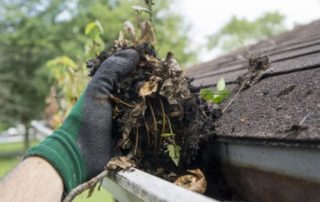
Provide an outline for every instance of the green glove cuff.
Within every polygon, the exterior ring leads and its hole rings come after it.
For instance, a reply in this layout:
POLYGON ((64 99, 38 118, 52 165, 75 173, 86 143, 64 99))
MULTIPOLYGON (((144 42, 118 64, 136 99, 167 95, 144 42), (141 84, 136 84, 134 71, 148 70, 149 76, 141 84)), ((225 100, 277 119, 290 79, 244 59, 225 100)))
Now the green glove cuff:
POLYGON ((70 192, 73 188, 82 183, 86 180, 86 170, 84 160, 79 150, 76 142, 78 133, 80 126, 82 114, 83 96, 81 97, 74 107, 61 127, 57 130, 51 135, 44 140, 38 145, 32 148, 27 152, 26 157, 34 156, 38 156, 43 158, 47 160, 59 173, 63 180, 66 193, 70 192))

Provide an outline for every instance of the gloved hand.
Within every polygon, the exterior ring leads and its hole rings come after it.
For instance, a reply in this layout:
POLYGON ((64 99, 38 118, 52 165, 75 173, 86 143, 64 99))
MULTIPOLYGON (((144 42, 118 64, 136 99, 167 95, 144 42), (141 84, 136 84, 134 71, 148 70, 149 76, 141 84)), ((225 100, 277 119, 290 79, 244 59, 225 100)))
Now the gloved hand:
POLYGON ((95 74, 84 92, 81 96, 60 128, 38 145, 30 149, 27 153, 27 157, 32 156, 39 156, 47 160, 58 172, 63 179, 66 193, 70 192, 73 188, 101 172, 109 159, 110 159, 113 143, 111 135, 112 123, 112 107, 110 102, 108 96, 113 90, 119 79, 127 74, 135 68, 139 61, 139 55, 135 50, 129 49, 117 53, 105 60, 95 74))

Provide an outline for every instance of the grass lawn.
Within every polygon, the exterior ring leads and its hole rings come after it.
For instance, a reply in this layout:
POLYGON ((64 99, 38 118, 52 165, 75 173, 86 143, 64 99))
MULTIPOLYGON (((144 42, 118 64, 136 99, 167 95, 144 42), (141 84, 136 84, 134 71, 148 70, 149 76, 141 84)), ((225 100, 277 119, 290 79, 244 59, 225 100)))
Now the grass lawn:
MULTIPOLYGON (((114 201, 111 194, 104 189, 102 187, 100 191, 96 190, 90 198, 87 198, 87 192, 84 193, 78 196, 74 201, 75 202, 112 202, 114 201)), ((20 162, 21 158, 22 157, 11 157, 9 158, 0 158, 0 178, 4 176, 6 174, 12 169, 20 162)), ((2 152, 7 152, 22 151, 23 149, 23 143, 9 143, 7 144, 0 144, 0 155, 1 153, 2 152)), ((32 142, 32 145, 37 144, 37 142, 32 142)))
MULTIPOLYGON (((10 143, 0 144, 0 153, 3 152, 10 152, 19 151, 23 151, 24 147, 23 143, 21 142, 17 142, 15 143, 10 143)), ((38 143, 40 141, 31 141, 30 144, 32 146, 38 143)))
POLYGON ((14 157, 12 158, 0 158, 0 178, 7 174, 7 172, 11 170, 15 165, 17 165, 20 160, 20 158, 18 157, 14 157))

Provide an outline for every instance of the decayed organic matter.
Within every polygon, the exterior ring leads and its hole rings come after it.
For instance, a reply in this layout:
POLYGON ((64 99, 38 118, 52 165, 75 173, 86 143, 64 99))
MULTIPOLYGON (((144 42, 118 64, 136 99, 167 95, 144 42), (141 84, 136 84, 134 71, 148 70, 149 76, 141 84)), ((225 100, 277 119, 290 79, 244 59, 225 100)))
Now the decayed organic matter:
MULTIPOLYGON (((131 48, 138 51, 141 61, 134 71, 117 83, 113 94, 107 95, 113 104, 113 134, 115 138, 114 151, 128 157, 117 157, 109 162, 105 170, 97 177, 81 185, 68 197, 72 200, 75 195, 87 188, 91 188, 108 173, 107 170, 114 167, 120 168, 134 166, 173 182, 194 162, 199 155, 199 145, 202 140, 213 134, 213 123, 221 114, 220 109, 213 109, 210 104, 198 97, 199 89, 192 87, 190 78, 186 77, 182 69, 172 53, 168 53, 165 59, 159 57, 155 48, 156 39, 150 19, 141 21, 139 25, 141 36, 137 37, 134 25, 129 21, 124 22, 124 30, 120 32, 118 40, 114 41, 113 47, 103 51, 95 58, 88 61, 87 66, 90 70, 90 76, 93 76, 104 60, 118 51, 131 48)), ((186 180, 190 178, 192 182, 183 182, 178 185, 203 193, 206 188, 206 180, 199 168, 196 172, 190 171, 195 177, 181 177, 186 180), (200 172, 201 176, 196 177, 200 172)), ((145 12, 146 8, 137 7, 133 9, 138 13, 145 12)), ((151 7, 152 1, 146 4, 151 7)))
POLYGON ((149 21, 144 21, 140 23, 141 35, 138 40, 135 34, 134 26, 130 22, 126 22, 124 26, 124 33, 120 33, 119 39, 115 41, 113 47, 100 53, 97 58, 89 60, 87 65, 90 69, 90 74, 92 77, 103 61, 115 52, 125 49, 132 48, 138 51, 140 56, 141 62, 131 74, 119 82, 115 91, 110 97, 113 103, 113 119, 114 129, 113 133, 117 140, 115 147, 116 150, 121 150, 123 154, 132 154, 137 167, 144 169, 149 172, 156 173, 157 168, 163 168, 163 172, 158 174, 160 176, 172 171, 187 167, 197 157, 199 148, 199 142, 213 132, 212 123, 220 114, 220 110, 211 109, 210 105, 201 101, 195 93, 195 89, 191 85, 191 79, 186 77, 182 69, 172 53, 168 53, 165 59, 161 59, 158 55, 153 45, 155 42, 155 37, 152 26, 149 21), (128 39, 124 38, 128 35, 128 39))

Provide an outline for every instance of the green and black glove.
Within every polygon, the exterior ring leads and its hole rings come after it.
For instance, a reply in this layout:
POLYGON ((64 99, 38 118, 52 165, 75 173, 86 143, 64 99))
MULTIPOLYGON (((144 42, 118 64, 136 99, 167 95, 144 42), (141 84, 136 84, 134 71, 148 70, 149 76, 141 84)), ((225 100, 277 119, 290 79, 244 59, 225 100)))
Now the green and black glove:
POLYGON ((113 144, 113 138, 111 137, 112 121, 112 106, 107 96, 113 91, 116 84, 120 78, 126 75, 135 68, 139 61, 139 55, 135 50, 129 49, 118 52, 110 57, 102 63, 100 67, 95 74, 84 92, 79 99, 62 125, 62 126, 38 145, 30 149, 27 154, 27 157, 34 156, 39 156, 47 160, 58 172, 64 181, 65 191, 70 193, 71 189, 96 175, 103 170, 105 165, 110 158, 113 144))

